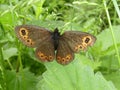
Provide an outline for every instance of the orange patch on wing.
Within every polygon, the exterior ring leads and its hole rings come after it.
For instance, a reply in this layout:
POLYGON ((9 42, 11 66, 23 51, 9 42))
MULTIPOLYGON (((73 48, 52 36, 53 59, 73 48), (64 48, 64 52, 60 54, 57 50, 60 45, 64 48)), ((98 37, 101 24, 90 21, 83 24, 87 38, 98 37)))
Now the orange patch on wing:
POLYGON ((71 62, 72 56, 69 54, 64 57, 57 56, 57 61, 62 64, 67 64, 70 60, 71 62))
POLYGON ((84 50, 84 46, 79 44, 80 45, 76 45, 74 48, 75 52, 79 52, 80 50, 84 50))
POLYGON ((19 32, 21 36, 27 44, 28 46, 32 46, 36 43, 31 39, 29 38, 28 33, 29 33, 27 29, 25 28, 20 28, 20 31, 19 32))
POLYGON ((49 58, 50 61, 54 59, 53 56, 50 55, 49 58))
POLYGON ((26 44, 27 42, 30 46, 34 45, 34 41, 33 43, 32 39, 26 39, 26 44))
POLYGON ((22 39, 27 39, 29 37, 26 35, 22 37, 24 38, 22 39))
POLYGON ((54 59, 53 56, 49 55, 51 56, 47 56, 43 53, 39 52, 38 53, 39 58, 43 61, 52 61, 54 59))

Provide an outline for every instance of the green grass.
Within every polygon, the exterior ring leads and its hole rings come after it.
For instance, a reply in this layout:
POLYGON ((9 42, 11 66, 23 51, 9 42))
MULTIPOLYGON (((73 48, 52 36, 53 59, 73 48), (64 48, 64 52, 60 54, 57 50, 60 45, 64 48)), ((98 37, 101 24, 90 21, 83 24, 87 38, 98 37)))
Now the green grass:
POLYGON ((0 3, 0 90, 67 90, 65 89, 72 90, 120 90, 119 82, 120 84, 120 12, 119 5, 120 7, 119 1, 115 0, 105 0, 101 1, 95 0, 93 1, 71 0, 21 0, 1 0, 0 3), (50 29, 48 30, 53 30, 57 27, 60 31, 62 33, 67 30, 76 30, 90 33, 97 37, 96 43, 85 52, 81 52, 75 55, 74 61, 69 64, 65 66, 60 65, 55 61, 46 63, 42 63, 37 60, 34 53, 35 49, 27 47, 20 42, 16 36, 14 30, 15 26, 23 24, 28 24, 41 26, 50 29))

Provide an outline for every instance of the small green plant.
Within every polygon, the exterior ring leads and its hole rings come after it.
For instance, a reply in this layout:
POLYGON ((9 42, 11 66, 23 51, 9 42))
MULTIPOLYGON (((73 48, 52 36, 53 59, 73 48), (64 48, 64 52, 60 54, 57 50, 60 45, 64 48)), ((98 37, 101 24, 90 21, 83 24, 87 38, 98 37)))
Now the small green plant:
POLYGON ((119 33, 120 27, 120 22, 119 17, 120 19, 119 1, 115 0, 110 0, 96 1, 98 0, 90 1, 85 1, 77 0, 79 1, 71 0, 40 0, 11 0, 5 1, 7 0, 1 0, 0 3, 0 90, 67 90, 65 89, 72 90, 120 90, 119 82, 120 84, 120 37, 119 33), (94 46, 90 48, 85 52, 81 52, 75 55, 74 61, 69 64, 65 66, 60 65, 54 60, 53 62, 43 63, 39 62, 35 57, 34 53, 34 49, 25 46, 16 38, 15 34, 14 29, 16 25, 21 25, 23 24, 28 24, 41 26, 49 29, 53 31, 56 27, 60 30, 61 34, 67 30, 75 30, 87 32, 92 34, 96 36, 97 40, 94 46))

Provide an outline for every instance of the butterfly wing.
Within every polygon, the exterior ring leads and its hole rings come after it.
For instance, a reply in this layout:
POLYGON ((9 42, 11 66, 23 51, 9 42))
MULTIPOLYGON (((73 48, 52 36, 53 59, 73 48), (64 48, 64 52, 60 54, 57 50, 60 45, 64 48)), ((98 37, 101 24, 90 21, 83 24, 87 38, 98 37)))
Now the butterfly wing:
POLYGON ((65 65, 71 62, 74 58, 74 54, 72 50, 70 48, 68 44, 65 40, 65 39, 61 37, 60 39, 59 37, 59 44, 57 50, 56 58, 57 62, 63 65, 65 65))
POLYGON ((52 41, 51 37, 44 42, 42 42, 42 45, 41 43, 37 49, 36 48, 36 53, 35 53, 37 58, 41 61, 45 62, 46 61, 53 61, 55 57, 55 51, 53 43, 53 39, 52 41))
POLYGON ((68 44, 70 48, 71 48, 73 52, 79 52, 81 50, 86 50, 88 46, 92 46, 96 40, 96 38, 92 35, 84 32, 76 31, 66 31, 62 36, 68 44))
POLYGON ((47 39, 51 36, 51 32, 44 28, 38 27, 39 26, 27 25, 19 25, 21 26, 17 26, 16 25, 15 30, 17 36, 23 43, 24 44, 30 47, 34 47, 39 46, 40 43, 47 39))

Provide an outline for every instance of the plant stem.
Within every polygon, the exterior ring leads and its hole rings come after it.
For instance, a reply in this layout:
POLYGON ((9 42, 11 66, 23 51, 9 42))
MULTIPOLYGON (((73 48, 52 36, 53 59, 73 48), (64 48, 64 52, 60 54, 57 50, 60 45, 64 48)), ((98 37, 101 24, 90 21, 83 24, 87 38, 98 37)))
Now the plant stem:
POLYGON ((108 10, 108 8, 106 6, 106 1, 104 0, 103 1, 106 13, 108 20, 108 21, 110 28, 111 33, 114 45, 117 56, 119 64, 120 66, 120 58, 118 48, 117 46, 115 37, 113 31, 112 25, 110 20, 110 16, 108 10))

